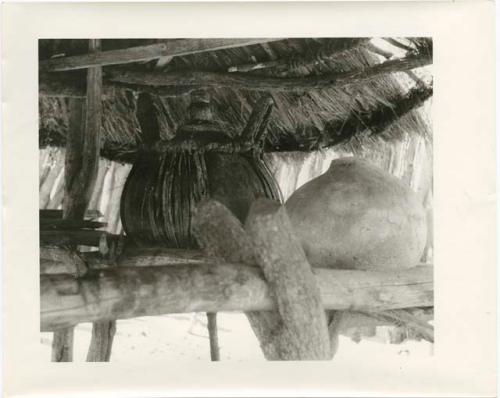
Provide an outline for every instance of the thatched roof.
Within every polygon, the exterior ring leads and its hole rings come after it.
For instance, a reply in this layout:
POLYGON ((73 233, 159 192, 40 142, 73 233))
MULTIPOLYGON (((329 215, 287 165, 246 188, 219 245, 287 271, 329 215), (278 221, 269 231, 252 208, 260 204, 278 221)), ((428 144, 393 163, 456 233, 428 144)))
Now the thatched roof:
MULTIPOLYGON (((403 131, 430 136, 429 125, 419 108, 432 94, 432 83, 424 81, 414 74, 422 66, 432 62, 432 42, 426 39, 402 39, 392 44, 395 52, 410 60, 410 65, 394 62, 372 76, 369 68, 381 64, 393 55, 377 47, 368 39, 316 39, 285 39, 240 47, 179 56, 172 58, 104 67, 105 84, 113 82, 115 74, 152 72, 157 76, 180 76, 179 85, 169 92, 149 90, 153 95, 156 117, 159 122, 161 139, 168 140, 174 137, 179 127, 185 123, 192 87, 184 87, 200 77, 191 72, 213 73, 215 77, 248 76, 270 81, 271 77, 288 80, 290 84, 286 90, 273 88, 257 89, 228 84, 210 84, 206 87, 219 119, 237 132, 243 130, 253 108, 265 90, 271 94, 275 105, 271 115, 265 147, 265 151, 310 151, 337 145, 345 145, 368 137, 397 138, 403 131), (303 77, 310 84, 315 77, 332 76, 331 81, 323 79, 316 87, 300 89, 303 77), (349 83, 337 84, 343 76, 350 77, 349 83), (183 84, 182 75, 190 73, 188 81, 183 84), (299 89, 293 88, 296 81, 299 89)), ((102 155, 115 160, 131 160, 142 145, 141 130, 136 115, 138 93, 140 88, 124 79, 109 85, 105 93, 102 130, 103 136, 102 155)), ((40 148, 49 145, 63 146, 68 128, 68 98, 62 90, 60 94, 41 92, 39 103, 40 126, 40 148)), ((87 40, 40 40, 39 49, 40 61, 59 54, 72 55, 87 53, 87 40)), ((154 40, 102 40, 103 50, 127 47, 155 42, 154 40)), ((76 85, 85 83, 84 71, 69 72, 53 72, 51 80, 67 80, 76 85)))

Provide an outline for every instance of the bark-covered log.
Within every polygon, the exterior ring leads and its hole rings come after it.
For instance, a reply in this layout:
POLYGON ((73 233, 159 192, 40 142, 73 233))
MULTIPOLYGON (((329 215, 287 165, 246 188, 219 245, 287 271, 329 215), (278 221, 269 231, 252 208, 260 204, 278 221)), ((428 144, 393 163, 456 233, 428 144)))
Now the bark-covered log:
POLYGON ((235 39, 218 38, 214 39, 190 39, 170 40, 158 43, 121 49, 111 50, 67 57, 56 58, 40 62, 40 69, 46 71, 65 71, 100 66, 122 64, 150 60, 168 56, 169 57, 180 56, 224 49, 246 46, 278 40, 273 38, 255 39, 235 39))
POLYGON ((253 204, 245 225, 253 245, 257 262, 261 267, 276 299, 280 321, 280 326, 275 332, 273 342, 276 347, 278 359, 285 360, 324 360, 331 359, 332 355, 325 312, 321 299, 321 294, 312 271, 300 242, 293 234, 291 223, 283 206, 270 200, 260 199, 253 204))
MULTIPOLYGON (((41 318, 43 330, 51 330, 83 322, 130 318, 139 316, 189 312, 252 311, 267 311, 275 308, 273 300, 261 271, 255 266, 208 261, 201 264, 190 264, 142 267, 114 267, 93 271, 84 276, 77 278, 70 275, 41 275, 41 318)), ((409 270, 385 272, 313 269, 325 309, 354 310, 369 312, 400 308, 433 306, 433 288, 432 267, 419 266, 409 270)))
POLYGON ((388 73, 402 72, 424 66, 432 63, 432 59, 422 55, 412 55, 405 58, 391 60, 369 67, 349 71, 315 76, 284 78, 251 75, 243 73, 191 72, 183 71, 165 73, 161 72, 115 71, 110 74, 109 80, 116 83, 120 83, 135 87, 140 91, 140 86, 165 87, 226 87, 260 91, 272 90, 276 91, 299 92, 321 89, 341 88, 349 85, 361 83, 388 73))

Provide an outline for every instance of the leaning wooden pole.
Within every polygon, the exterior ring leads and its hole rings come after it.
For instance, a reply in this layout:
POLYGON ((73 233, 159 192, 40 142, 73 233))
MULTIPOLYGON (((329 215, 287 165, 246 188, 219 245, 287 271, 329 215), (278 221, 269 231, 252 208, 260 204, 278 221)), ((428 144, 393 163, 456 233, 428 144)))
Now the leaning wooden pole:
POLYGON ((255 91, 302 92, 306 92, 310 90, 339 89, 352 84, 359 84, 384 75, 411 70, 420 67, 431 64, 433 59, 426 55, 418 54, 398 59, 390 60, 369 67, 342 72, 314 76, 281 78, 243 73, 231 73, 187 71, 166 72, 120 71, 110 72, 108 80, 115 83, 120 83, 139 91, 144 87, 164 88, 195 87, 230 87, 234 89, 243 89, 255 91))
POLYGON ((170 57, 181 56, 225 49, 240 47, 264 43, 280 40, 279 38, 241 38, 237 39, 221 38, 213 39, 187 39, 169 40, 147 45, 97 52, 91 51, 87 54, 65 57, 56 58, 40 62, 40 68, 45 71, 65 71, 82 69, 108 65, 117 65, 143 61, 147 61, 164 57, 170 57))

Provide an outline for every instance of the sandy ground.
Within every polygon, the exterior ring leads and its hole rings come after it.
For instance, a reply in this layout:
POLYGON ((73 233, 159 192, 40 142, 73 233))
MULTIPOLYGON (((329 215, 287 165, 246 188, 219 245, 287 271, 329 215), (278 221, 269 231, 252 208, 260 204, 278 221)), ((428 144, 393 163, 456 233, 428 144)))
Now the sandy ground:
MULTIPOLYGON (((152 317, 145 317, 118 321, 111 358, 111 362, 132 363, 147 363, 153 359, 162 361, 197 360, 210 361, 209 345, 205 313, 179 314, 152 317)), ((221 360, 243 361, 264 359, 257 341, 245 317, 240 314, 219 313, 218 318, 218 325, 221 360)), ((371 355, 376 355, 378 359, 384 358, 388 361, 403 362, 432 355, 433 345, 426 342, 406 342, 402 344, 388 344, 378 341, 363 340, 358 344, 345 337, 340 337, 340 345, 335 360, 351 363, 355 357, 361 359, 371 355)), ((86 323, 77 326, 75 330, 74 361, 84 361, 90 340, 92 324, 86 323)), ((41 342, 46 349, 47 359, 50 360, 52 333, 42 333, 41 342)))

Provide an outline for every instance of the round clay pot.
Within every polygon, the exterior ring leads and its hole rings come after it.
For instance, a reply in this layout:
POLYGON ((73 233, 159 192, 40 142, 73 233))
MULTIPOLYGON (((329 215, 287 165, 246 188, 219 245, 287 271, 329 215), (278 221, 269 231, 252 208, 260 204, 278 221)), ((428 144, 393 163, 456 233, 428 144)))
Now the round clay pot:
POLYGON ((426 215, 422 205, 412 190, 395 177, 363 160, 355 158, 345 158, 332 161, 328 171, 299 188, 285 204, 296 235, 301 241, 311 265, 318 267, 352 269, 408 268, 418 264, 426 243, 426 215))

